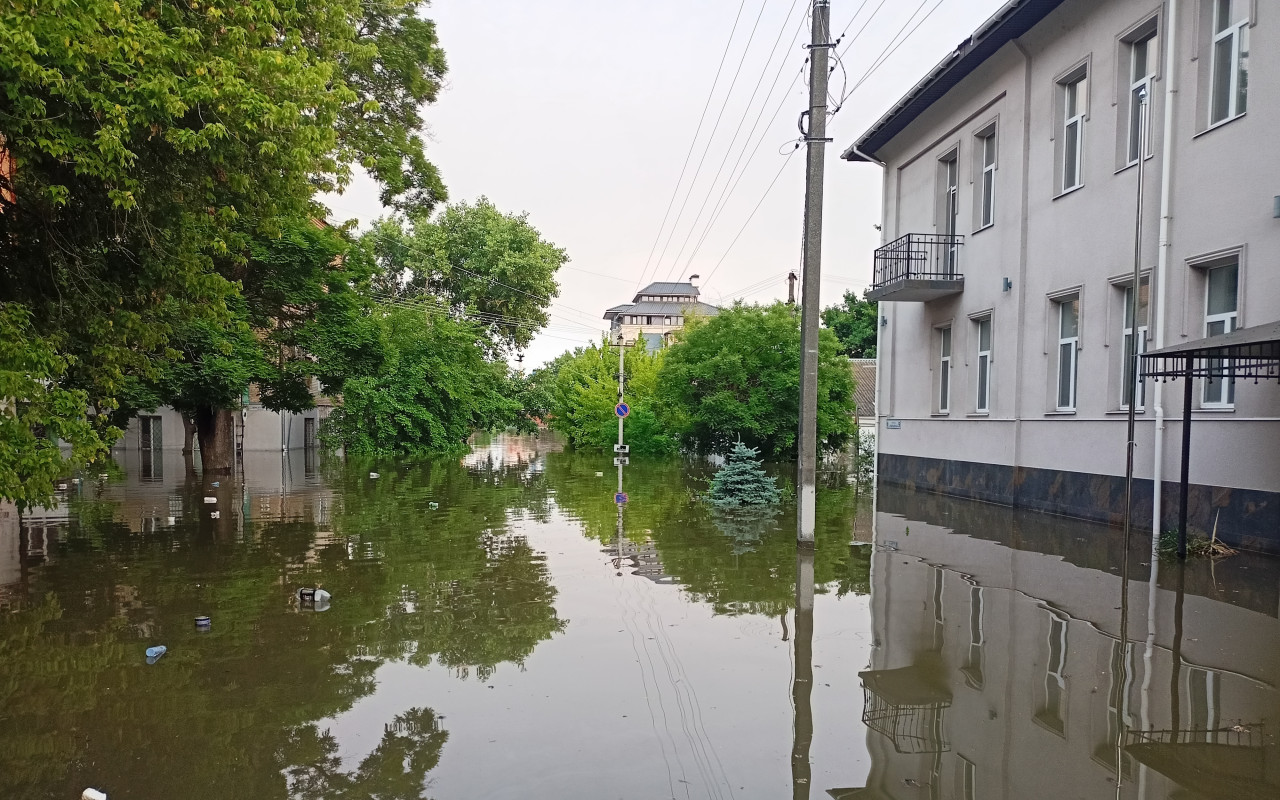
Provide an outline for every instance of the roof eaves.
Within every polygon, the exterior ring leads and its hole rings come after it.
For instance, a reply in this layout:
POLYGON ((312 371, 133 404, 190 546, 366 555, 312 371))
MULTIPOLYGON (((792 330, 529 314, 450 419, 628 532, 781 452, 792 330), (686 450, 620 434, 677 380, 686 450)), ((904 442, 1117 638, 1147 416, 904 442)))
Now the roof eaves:
POLYGON ((878 151, 925 111, 1006 44, 1024 34, 1066 0, 1010 0, 1006 4, 949 54, 866 132, 841 154, 841 159, 857 162, 874 161, 878 151))

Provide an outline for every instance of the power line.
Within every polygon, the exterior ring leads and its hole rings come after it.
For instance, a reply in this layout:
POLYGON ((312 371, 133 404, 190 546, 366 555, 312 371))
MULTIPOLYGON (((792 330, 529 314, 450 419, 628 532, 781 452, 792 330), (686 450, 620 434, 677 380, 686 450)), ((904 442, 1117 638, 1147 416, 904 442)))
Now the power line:
MULTIPOLYGON (((771 49, 762 67, 756 83, 746 103, 733 135, 724 151, 724 155, 715 175, 712 179, 696 215, 668 272, 667 280, 679 265, 681 257, 700 221, 739 137, 757 95, 772 64, 774 56, 782 39, 799 0, 793 0, 792 5, 787 11, 771 49)), ((774 89, 785 67, 785 57, 780 64, 769 92, 762 103, 751 130, 745 140, 749 142, 767 105, 774 89)), ((801 22, 792 40, 792 46, 803 27, 805 15, 801 14, 801 22)), ((741 153, 734 167, 741 161, 741 153)), ((745 142, 741 152, 745 154, 745 142)), ((730 180, 734 173, 731 169, 730 180)))
MULTIPOLYGON (((832 112, 832 116, 839 111, 845 99, 864 83, 879 67, 883 65, 893 53, 913 35, 918 29, 940 6, 946 0, 939 0, 896 45, 892 39, 877 59, 841 100, 841 104, 832 112)), ((898 32, 901 33, 925 4, 928 0, 922 0, 921 4, 898 32)))
POLYGON ((715 77, 701 113, 678 179, 670 198, 658 231, 641 274, 640 280, 636 285, 636 289, 643 283, 659 241, 681 186, 691 157, 694 150, 717 86, 737 28, 746 0, 741 0, 739 8, 719 63, 715 77))
POLYGON ((760 9, 742 54, 711 131, 705 143, 704 149, 676 216, 654 266, 655 277, 686 208, 702 168, 731 97, 752 42, 768 0, 761 3, 760 9))

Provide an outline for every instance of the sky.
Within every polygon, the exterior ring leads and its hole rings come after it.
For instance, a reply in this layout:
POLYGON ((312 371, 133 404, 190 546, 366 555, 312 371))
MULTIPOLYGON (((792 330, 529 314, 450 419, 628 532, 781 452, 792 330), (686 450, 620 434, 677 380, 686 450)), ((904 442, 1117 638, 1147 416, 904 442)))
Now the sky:
MULTIPOLYGON (((439 167, 452 202, 486 197, 504 212, 527 212, 531 224, 572 259, 557 275, 561 290, 550 307, 550 323, 525 352, 522 367, 532 369, 565 351, 600 338, 605 308, 630 301, 643 283, 697 276, 704 302, 768 302, 786 297, 786 275, 800 266, 804 192, 804 148, 797 148, 799 115, 807 106, 807 86, 801 74, 809 38, 808 0, 662 0, 595 2, 584 0, 434 0, 425 13, 436 22, 449 67, 443 92, 423 113, 429 125, 428 157, 439 167)), ((842 104, 828 123, 821 299, 823 307, 839 302, 844 291, 862 292, 869 283, 873 250, 880 245, 881 168, 842 161, 838 155, 1003 3, 997 0, 831 0, 831 31, 842 39, 829 93, 842 104)), ((356 219, 363 226, 384 214, 371 181, 359 177, 343 194, 326 200, 336 220, 356 219)))

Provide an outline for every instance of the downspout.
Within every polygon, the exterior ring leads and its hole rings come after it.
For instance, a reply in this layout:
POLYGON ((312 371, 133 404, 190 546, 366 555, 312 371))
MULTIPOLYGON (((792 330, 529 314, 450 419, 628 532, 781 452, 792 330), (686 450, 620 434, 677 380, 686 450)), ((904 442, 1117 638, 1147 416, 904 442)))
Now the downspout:
MULTIPOLYGON (((1023 332, 1026 316, 1026 297, 1029 239, 1029 185, 1031 134, 1031 111, 1033 80, 1031 54, 1017 38, 1011 41, 1023 57, 1026 65, 1024 81, 1021 182, 1021 210, 1017 297, 1017 331, 1023 332)), ((1022 466, 1023 400, 1022 382, 1025 355, 1024 350, 1025 335, 1018 335, 1015 350, 1014 379, 1014 415, 1013 474, 1018 477, 1022 466)), ((1008 499, 1012 505, 1018 505, 1019 499, 1016 494, 1008 499)), ((1014 486, 1020 485, 1020 481, 1015 479, 1014 486)))
MULTIPOLYGON (((876 380, 874 397, 875 417, 875 428, 872 477, 874 486, 878 486, 881 425, 880 421, 883 415, 882 395, 883 377, 882 369, 883 357, 882 334, 884 327, 879 304, 877 304, 876 339, 876 380)), ((856 143, 847 150, 866 162, 877 165, 882 169, 882 205, 881 244, 884 244, 885 237, 887 197, 888 193, 887 164, 858 150, 856 143)), ((876 497, 879 492, 873 492, 873 501, 872 516, 873 524, 872 539, 876 541, 876 497)), ((873 264, 873 283, 874 281, 874 262, 873 264)))
MULTIPOLYGON (((1166 56, 1162 153, 1159 243, 1155 278, 1156 306, 1154 349, 1165 347, 1166 310, 1168 301, 1167 282, 1170 261, 1171 195, 1176 87, 1177 0, 1168 0, 1168 15, 1166 26, 1168 43, 1166 56)), ((1153 389, 1155 424, 1153 443, 1153 509, 1152 536, 1153 567, 1162 524, 1162 491, 1164 452, 1165 410, 1163 404, 1163 383, 1155 382, 1153 389)))

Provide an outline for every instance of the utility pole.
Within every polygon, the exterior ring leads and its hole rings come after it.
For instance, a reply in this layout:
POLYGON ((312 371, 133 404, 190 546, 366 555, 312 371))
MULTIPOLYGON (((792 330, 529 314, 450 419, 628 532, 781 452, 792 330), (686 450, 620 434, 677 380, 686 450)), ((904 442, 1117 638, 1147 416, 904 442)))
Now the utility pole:
POLYGON ((829 50, 832 46, 829 21, 830 0, 813 0, 810 54, 810 108, 801 115, 801 129, 807 148, 806 194, 802 269, 801 356, 801 386, 799 411, 797 541, 802 546, 812 547, 814 542, 816 493, 818 329, 820 310, 820 270, 822 235, 823 189, 826 137, 829 50), (807 131, 803 123, 806 116, 808 120, 807 131))
POLYGON ((788 305, 795 306, 795 284, 798 279, 797 273, 794 270, 789 272, 787 277, 788 289, 788 305))
MULTIPOLYGON (((615 451, 615 458, 618 470, 618 479, 617 491, 620 496, 623 489, 623 463, 626 455, 624 449, 624 418, 623 414, 618 414, 618 439, 615 451)), ((625 350, 623 333, 619 332, 618 337, 619 365, 618 372, 618 404, 622 404, 624 400, 624 358, 625 350)), ((618 518, 619 534, 621 534, 622 524, 622 503, 618 502, 618 518)))

